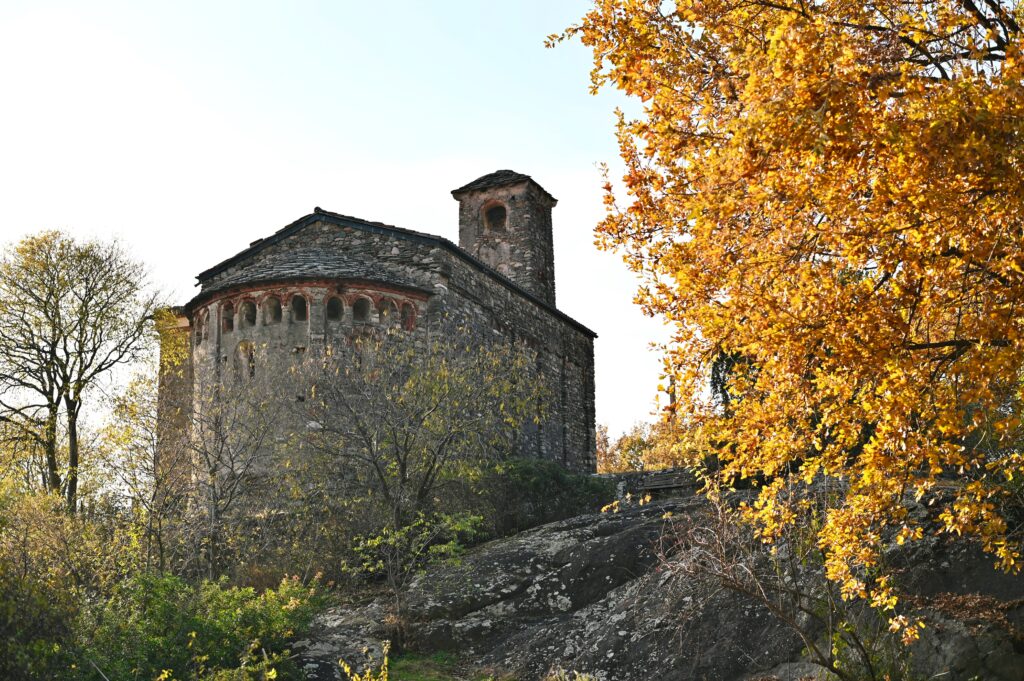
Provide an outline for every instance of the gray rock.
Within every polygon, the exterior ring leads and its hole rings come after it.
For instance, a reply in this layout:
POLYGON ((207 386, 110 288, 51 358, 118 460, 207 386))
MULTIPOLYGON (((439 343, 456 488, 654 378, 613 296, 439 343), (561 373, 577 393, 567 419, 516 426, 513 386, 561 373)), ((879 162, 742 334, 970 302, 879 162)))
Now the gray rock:
MULTIPOLYGON (((658 544, 668 511, 677 519, 702 512, 703 502, 695 497, 624 508, 620 513, 590 514, 550 524, 475 548, 459 565, 433 569, 415 580, 407 597, 407 644, 425 651, 456 650, 480 665, 508 671, 523 681, 540 679, 553 668, 586 672, 601 681, 755 681, 835 681, 826 671, 802 658, 802 640, 754 600, 725 589, 706 589, 695 599, 693 586, 665 569, 658 557, 658 544)), ((910 652, 915 675, 947 681, 1024 681, 1024 647, 1012 624, 1022 613, 1006 609, 1004 626, 965 622, 937 610, 925 610, 929 626, 910 652)), ((351 663, 378 655, 386 632, 384 600, 361 608, 332 610, 318 619, 311 638, 299 647, 302 663, 326 681, 340 656, 351 663)), ((904 576, 926 604, 936 583, 977 589, 989 584, 1000 603, 1024 596, 1024 579, 986 576, 978 560, 991 566, 991 559, 953 552, 931 541, 906 558, 904 576), (932 578, 931 570, 940 570, 942 579, 932 578)))
POLYGON ((833 674, 819 665, 807 662, 787 662, 766 671, 747 676, 741 681, 837 681, 837 677, 833 674))
POLYGON ((293 649, 306 676, 311 681, 343 681, 340 662, 344 660, 354 671, 361 672, 368 667, 376 668, 383 659, 383 644, 388 635, 384 624, 386 612, 380 603, 376 602, 362 607, 351 609, 339 608, 333 609, 318 616, 314 622, 308 638, 294 643, 293 649))
MULTIPOLYGON (((459 566, 433 570, 414 581, 408 597, 408 644, 427 650, 456 650, 469 655, 480 664, 508 670, 523 679, 538 679, 554 668, 575 669, 608 681, 636 679, 732 679, 747 671, 769 668, 800 653, 800 641, 756 605, 725 591, 691 621, 681 618, 684 609, 670 575, 659 570, 656 548, 668 510, 677 515, 696 509, 702 502, 693 499, 661 502, 612 513, 587 515, 551 524, 476 548, 459 566)), ((303 665, 324 679, 336 678, 323 673, 342 656, 348 661, 364 659, 363 648, 380 651, 384 605, 377 603, 354 611, 332 610, 318 619, 310 640, 297 647, 303 665)))
POLYGON ((912 670, 922 678, 946 681, 1024 681, 1024 643, 1019 636, 992 623, 971 623, 956 620, 940 612, 929 610, 925 612, 927 626, 913 647, 912 670))

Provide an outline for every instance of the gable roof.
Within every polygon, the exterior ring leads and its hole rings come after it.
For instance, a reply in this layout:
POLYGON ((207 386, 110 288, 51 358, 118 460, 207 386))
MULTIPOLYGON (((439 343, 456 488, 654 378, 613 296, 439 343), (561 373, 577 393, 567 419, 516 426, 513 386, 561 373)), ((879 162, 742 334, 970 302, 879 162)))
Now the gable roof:
POLYGON ((516 184, 529 181, 533 184, 556 205, 558 201, 530 176, 506 169, 496 171, 480 177, 465 185, 451 192, 456 199, 461 195, 474 191, 516 184))
MULTIPOLYGON (((197 284, 202 285, 208 280, 227 269, 250 258, 269 246, 280 242, 311 224, 321 221, 341 227, 348 227, 371 233, 384 234, 419 243, 442 248, 464 261, 485 275, 491 278, 593 338, 597 337, 596 333, 551 305, 547 303, 462 249, 446 238, 412 230, 335 213, 316 207, 313 212, 287 225, 268 237, 253 241, 249 247, 197 275, 197 284)), ((222 287, 205 288, 185 306, 190 307, 208 294, 221 289, 222 287)), ((277 278, 272 276, 262 276, 258 280, 267 280, 277 278)))

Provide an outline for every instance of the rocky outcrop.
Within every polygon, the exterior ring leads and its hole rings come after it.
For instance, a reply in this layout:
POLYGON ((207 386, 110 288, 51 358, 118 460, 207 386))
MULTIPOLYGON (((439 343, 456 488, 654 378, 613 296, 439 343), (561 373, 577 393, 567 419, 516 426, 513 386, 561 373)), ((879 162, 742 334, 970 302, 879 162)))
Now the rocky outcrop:
MULTIPOLYGON (((458 650, 478 665, 512 673, 525 681, 537 679, 556 668, 578 670, 607 681, 666 679, 713 681, 826 679, 830 677, 801 657, 802 640, 757 602, 728 590, 712 590, 699 608, 688 607, 689 593, 658 561, 658 546, 667 513, 682 519, 699 513, 703 502, 696 498, 660 502, 613 513, 586 515, 550 524, 478 547, 460 565, 435 569, 416 580, 408 597, 408 644, 421 650, 458 650)), ((970 625, 946 611, 930 610, 930 626, 916 647, 915 672, 947 681, 1024 681, 1024 649, 1011 626, 970 625)), ((380 655, 381 640, 388 636, 385 602, 376 601, 362 607, 334 609, 318 619, 312 637, 297 647, 311 679, 336 680, 339 657, 360 668, 380 655)), ((1024 583, 1018 578, 998 579, 1001 604, 1014 593, 1024 597, 1024 583)), ((922 569, 915 577, 923 584, 942 583, 922 569)), ((961 563, 961 575, 977 569, 976 560, 961 563)), ((975 587, 986 580, 980 577, 969 580, 975 587)))

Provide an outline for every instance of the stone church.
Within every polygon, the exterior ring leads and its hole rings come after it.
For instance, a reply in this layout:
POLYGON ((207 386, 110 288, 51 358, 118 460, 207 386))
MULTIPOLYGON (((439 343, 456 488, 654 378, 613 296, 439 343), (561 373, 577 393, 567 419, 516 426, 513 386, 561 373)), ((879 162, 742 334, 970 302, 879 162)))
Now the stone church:
MULTIPOLYGON (((161 411, 167 415, 207 395, 233 372, 257 372, 273 366, 287 366, 294 354, 339 341, 377 326, 396 326, 414 335, 430 328, 433 333, 453 333, 468 326, 490 337, 524 342, 537 353, 537 369, 552 396, 541 424, 524 427, 519 454, 558 462, 574 472, 595 471, 594 332, 557 309, 551 211, 558 201, 528 175, 499 169, 451 192, 459 204, 459 246, 441 237, 334 213, 319 208, 198 275, 199 294, 177 310, 179 329, 189 334, 189 353, 184 372, 161 381, 161 411)), ((175 428, 173 416, 164 422, 165 433, 175 428)))

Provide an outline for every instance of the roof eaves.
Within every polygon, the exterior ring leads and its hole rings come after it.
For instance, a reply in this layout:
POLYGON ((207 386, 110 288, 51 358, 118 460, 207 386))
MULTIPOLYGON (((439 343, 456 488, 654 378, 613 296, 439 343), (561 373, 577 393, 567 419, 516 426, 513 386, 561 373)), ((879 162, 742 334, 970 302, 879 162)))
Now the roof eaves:
MULTIPOLYGON (((544 309, 574 326, 592 338, 597 338, 596 333, 560 310, 544 301, 462 249, 446 238, 378 222, 373 222, 324 210, 317 206, 313 213, 302 217, 279 230, 269 237, 255 242, 248 248, 197 275, 197 280, 201 283, 234 264, 254 255, 265 247, 278 242, 307 225, 325 218, 335 223, 381 234, 396 234, 408 239, 423 243, 441 246, 485 274, 544 309)), ((200 298, 201 294, 191 300, 189 306, 200 298)))

